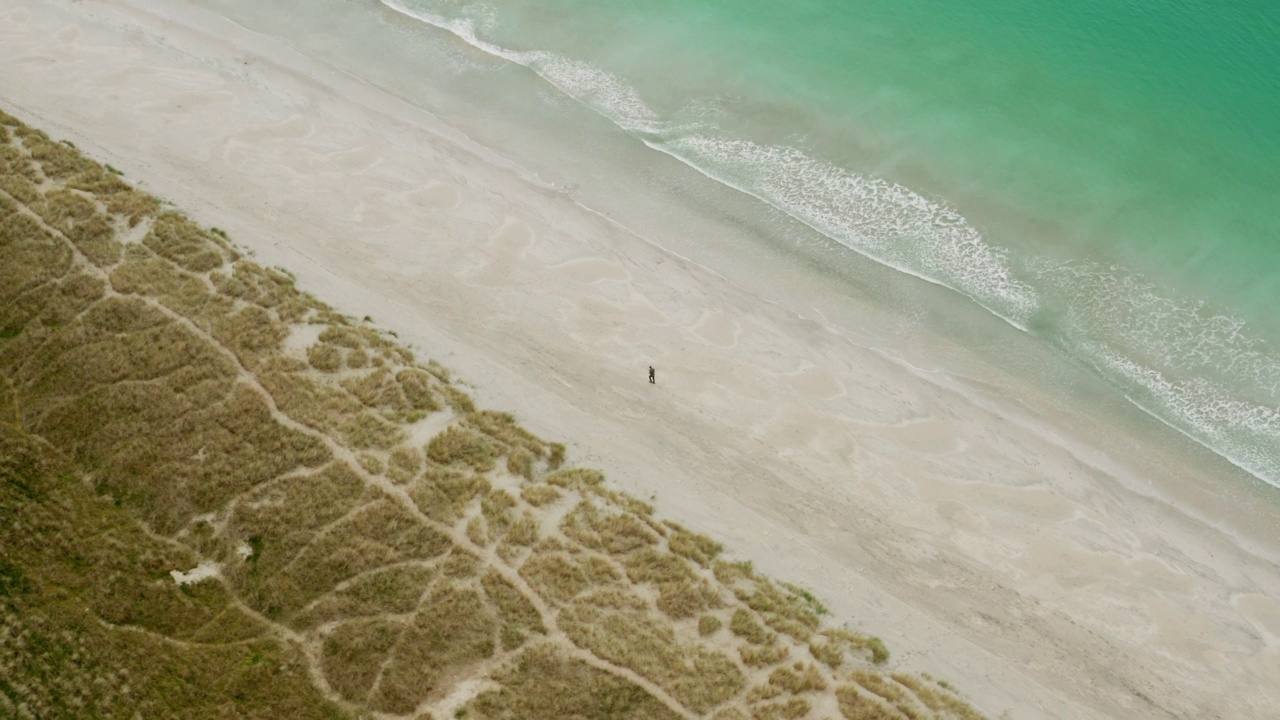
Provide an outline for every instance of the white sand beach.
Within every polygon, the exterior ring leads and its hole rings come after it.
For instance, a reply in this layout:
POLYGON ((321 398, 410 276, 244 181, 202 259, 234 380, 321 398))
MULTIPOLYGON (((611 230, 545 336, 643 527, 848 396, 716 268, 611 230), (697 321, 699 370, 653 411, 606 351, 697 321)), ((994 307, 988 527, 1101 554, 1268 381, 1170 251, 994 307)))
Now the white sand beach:
MULTIPOLYGON (((1280 509, 1274 493, 1227 490, 1209 481, 1225 467, 1059 411, 1052 398, 991 370, 976 369, 968 383, 938 369, 937 357, 962 367, 978 363, 944 338, 892 338, 893 319, 869 304, 861 327, 817 311, 805 296, 763 298, 733 277, 669 252, 679 238, 641 237, 520 171, 445 120, 356 78, 182 0, 0 0, 0 106, 120 170, 143 189, 187 209, 202 223, 223 229, 264 263, 290 269, 303 289, 390 332, 472 384, 479 405, 512 410, 531 431, 568 443, 571 462, 601 468, 616 486, 654 503, 661 513, 723 542, 731 555, 820 596, 836 621, 885 639, 896 666, 945 678, 991 718, 1280 718, 1280 540, 1273 531, 1280 509)), ((816 276, 805 292, 820 297, 826 281, 816 276)))

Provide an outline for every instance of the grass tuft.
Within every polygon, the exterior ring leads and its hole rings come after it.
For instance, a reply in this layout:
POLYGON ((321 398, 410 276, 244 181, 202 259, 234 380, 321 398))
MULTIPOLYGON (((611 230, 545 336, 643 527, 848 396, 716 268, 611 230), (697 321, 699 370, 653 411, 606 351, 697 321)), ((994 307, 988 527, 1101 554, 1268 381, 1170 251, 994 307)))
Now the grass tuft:
POLYGON ((431 439, 427 447, 427 456, 434 462, 444 465, 467 465, 478 472, 487 472, 494 468, 496 459, 500 456, 502 448, 488 436, 460 426, 451 426, 431 439))
POLYGON ((669 537, 668 544, 671 552, 675 553, 691 560, 705 567, 709 566, 723 550, 722 545, 708 537, 694 533, 675 523, 669 521, 664 524, 672 531, 669 537))
POLYGON ((822 691, 827 689, 827 682, 816 666, 812 664, 796 663, 794 667, 778 667, 769 675, 769 682, 794 695, 810 692, 822 691))
POLYGON ((855 652, 859 651, 867 653, 873 663, 878 665, 886 663, 890 656, 889 650, 880 638, 856 633, 843 628, 828 628, 821 633, 833 641, 842 643, 855 652))
POLYGON ((706 637, 714 634, 722 628, 723 624, 721 619, 714 615, 709 614, 699 617, 698 628, 699 635, 706 637))
POLYGON ((730 632, 756 645, 771 645, 777 637, 765 629, 756 619, 754 615, 744 608, 737 608, 732 615, 730 623, 730 632))
POLYGON ((537 508, 541 508, 558 500, 562 497, 561 491, 552 486, 541 484, 527 485, 521 489, 522 498, 527 502, 537 508))
POLYGON ((746 644, 739 646, 739 655, 745 665, 753 667, 766 667, 774 665, 787 659, 790 653, 789 648, 784 644, 775 644, 765 646, 746 644))

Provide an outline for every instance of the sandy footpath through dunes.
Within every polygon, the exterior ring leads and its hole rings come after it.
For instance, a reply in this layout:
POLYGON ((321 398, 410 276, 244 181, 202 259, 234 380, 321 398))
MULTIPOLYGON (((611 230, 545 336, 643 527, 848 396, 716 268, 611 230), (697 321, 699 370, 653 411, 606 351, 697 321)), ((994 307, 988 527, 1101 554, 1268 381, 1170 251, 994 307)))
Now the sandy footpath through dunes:
POLYGON ((513 410, 535 433, 568 442, 574 461, 599 467, 623 489, 655 502, 661 513, 717 538, 769 574, 811 589, 849 626, 882 636, 899 664, 947 679, 992 717, 1280 717, 1280 570, 1275 547, 1246 546, 1131 486, 1170 478, 1145 478, 1128 464, 1052 438, 1070 434, 995 401, 980 404, 833 327, 755 297, 718 275, 640 239, 554 190, 540 186, 435 117, 263 37, 177 0, 171 2, 0 0, 0 105, 124 172, 128 180, 225 230, 261 260, 296 272, 301 287, 357 317, 366 315, 475 385, 481 405, 513 410), (658 367, 658 385, 645 382, 649 364, 658 367))

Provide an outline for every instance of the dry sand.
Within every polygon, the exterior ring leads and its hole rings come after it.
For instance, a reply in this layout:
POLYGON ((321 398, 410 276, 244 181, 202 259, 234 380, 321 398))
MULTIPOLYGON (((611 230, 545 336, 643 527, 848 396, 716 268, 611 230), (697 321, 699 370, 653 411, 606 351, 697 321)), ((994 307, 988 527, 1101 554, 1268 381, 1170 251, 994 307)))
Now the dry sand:
POLYGON ((566 194, 539 186, 438 118, 265 38, 177 0, 0 0, 0 105, 124 172, 129 180, 228 232, 265 262, 293 270, 303 288, 355 316, 366 315, 474 383, 482 405, 514 411, 536 433, 569 441, 573 461, 603 468, 621 488, 655 501, 661 513, 724 541, 732 554, 823 597, 837 620, 884 637, 898 666, 947 678, 992 717, 1280 717, 1280 553, 1264 531, 1246 539, 1174 508, 1211 492, 1213 478, 1180 477, 1143 445, 1118 458, 1082 441, 1085 431, 1027 411, 1038 403, 1029 389, 1022 405, 961 391, 942 374, 914 367, 837 327, 760 298, 575 204, 566 194), (658 385, 645 382, 649 363, 658 367, 658 385))

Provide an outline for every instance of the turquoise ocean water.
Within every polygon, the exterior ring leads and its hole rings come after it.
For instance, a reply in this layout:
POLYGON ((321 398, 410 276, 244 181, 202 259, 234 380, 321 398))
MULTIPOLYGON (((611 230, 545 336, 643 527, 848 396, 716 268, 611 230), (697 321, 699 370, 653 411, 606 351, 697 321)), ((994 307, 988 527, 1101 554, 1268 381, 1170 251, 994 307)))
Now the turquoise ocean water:
POLYGON ((583 0, 324 0, 318 3, 203 0, 250 27, 272 29, 337 62, 356 45, 376 47, 359 73, 390 84, 405 82, 389 69, 421 66, 420 83, 443 82, 428 67, 450 66, 446 76, 498 112, 512 112, 480 84, 525 83, 548 108, 564 102, 593 110, 621 140, 683 163, 700 174, 822 234, 861 262, 870 260, 945 288, 1109 384, 1114 393, 1256 477, 1280 487, 1280 4, 1269 0, 981 0, 954 4, 936 0, 715 0, 587 2, 583 0))

